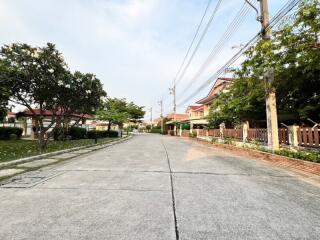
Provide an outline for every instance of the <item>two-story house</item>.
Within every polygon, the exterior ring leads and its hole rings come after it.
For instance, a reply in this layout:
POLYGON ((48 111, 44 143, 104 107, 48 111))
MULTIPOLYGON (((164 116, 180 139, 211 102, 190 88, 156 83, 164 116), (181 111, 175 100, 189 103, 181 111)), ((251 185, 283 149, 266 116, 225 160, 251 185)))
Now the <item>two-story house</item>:
POLYGON ((220 92, 225 91, 228 86, 232 83, 233 79, 234 78, 218 78, 215 82, 211 89, 206 97, 205 97, 195 103, 203 105, 203 109, 204 117, 205 117, 209 114, 209 110, 210 106, 213 102, 220 92))

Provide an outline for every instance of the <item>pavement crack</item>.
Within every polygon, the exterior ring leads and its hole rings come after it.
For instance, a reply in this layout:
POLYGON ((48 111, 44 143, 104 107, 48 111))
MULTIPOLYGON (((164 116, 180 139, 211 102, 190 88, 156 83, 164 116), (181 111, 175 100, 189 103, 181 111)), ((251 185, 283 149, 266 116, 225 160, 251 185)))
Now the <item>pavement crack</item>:
POLYGON ((164 148, 166 155, 168 165, 170 176, 171 190, 172 202, 173 214, 174 218, 175 230, 176 240, 179 240, 179 231, 177 222, 176 209, 175 197, 174 192, 173 177, 173 173, 171 167, 170 160, 167 149, 166 148, 165 144, 161 141, 162 144, 164 148))

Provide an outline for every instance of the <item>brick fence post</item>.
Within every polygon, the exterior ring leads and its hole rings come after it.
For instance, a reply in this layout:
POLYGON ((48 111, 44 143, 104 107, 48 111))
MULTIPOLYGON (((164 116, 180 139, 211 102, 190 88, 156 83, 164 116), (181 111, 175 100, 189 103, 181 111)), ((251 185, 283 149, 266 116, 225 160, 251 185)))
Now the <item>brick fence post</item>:
POLYGON ((179 131, 179 135, 181 138, 182 134, 182 124, 180 124, 179 131))
POLYGON ((289 145, 293 147, 298 147, 298 132, 299 126, 295 125, 291 126, 289 126, 288 129, 288 135, 289 145))

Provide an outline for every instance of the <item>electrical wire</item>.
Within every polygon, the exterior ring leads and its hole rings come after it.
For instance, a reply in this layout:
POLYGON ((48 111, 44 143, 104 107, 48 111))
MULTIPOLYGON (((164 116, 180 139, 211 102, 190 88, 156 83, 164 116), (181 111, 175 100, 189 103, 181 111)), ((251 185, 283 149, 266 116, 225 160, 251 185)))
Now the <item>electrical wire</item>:
POLYGON ((203 31, 201 36, 198 41, 198 42, 189 59, 187 63, 183 69, 182 73, 175 80, 174 84, 177 85, 181 80, 184 76, 192 61, 200 46, 210 26, 220 7, 222 0, 219 0, 216 5, 213 12, 212 13, 209 20, 206 25, 203 31))
POLYGON ((209 0, 206 7, 204 12, 198 25, 196 31, 188 49, 186 55, 185 55, 181 64, 174 78, 174 82, 175 82, 184 65, 187 58, 188 57, 194 43, 199 33, 199 31, 203 23, 204 19, 211 4, 212 0, 209 0))
MULTIPOLYGON (((178 104, 177 105, 178 107, 183 105, 196 95, 199 92, 212 83, 212 79, 216 79, 219 76, 224 72, 226 68, 230 67, 233 63, 241 57, 244 52, 254 45, 261 39, 261 35, 262 31, 261 31, 251 39, 250 40, 246 45, 242 48, 222 67, 206 81, 198 88, 194 91, 187 97, 178 104)), ((298 4, 302 0, 290 0, 281 8, 275 16, 269 23, 269 24, 264 31, 269 31, 267 30, 271 29, 298 4)))
POLYGON ((248 14, 250 7, 245 2, 244 4, 240 10, 239 10, 234 18, 227 28, 227 29, 224 33, 220 38, 216 45, 214 46, 209 55, 205 61, 201 66, 194 76, 191 79, 188 84, 181 92, 181 93, 185 93, 197 80, 206 69, 209 65, 214 57, 220 54, 224 48, 224 46, 232 37, 236 32, 241 24, 243 23, 245 18, 248 14))

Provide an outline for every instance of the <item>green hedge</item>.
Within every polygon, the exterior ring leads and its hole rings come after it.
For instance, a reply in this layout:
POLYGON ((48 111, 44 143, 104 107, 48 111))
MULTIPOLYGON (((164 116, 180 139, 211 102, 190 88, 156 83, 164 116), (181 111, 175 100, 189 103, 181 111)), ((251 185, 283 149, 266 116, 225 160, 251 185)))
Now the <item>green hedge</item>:
POLYGON ((68 135, 71 136, 72 139, 83 139, 87 137, 87 130, 85 128, 75 127, 71 127, 69 130, 68 135))
POLYGON ((150 130, 150 133, 159 133, 160 135, 161 131, 161 127, 160 129, 158 128, 154 128, 150 130))
POLYGON ((113 138, 114 137, 118 137, 118 131, 111 130, 109 131, 99 131, 91 130, 87 132, 87 137, 90 139, 95 139, 95 138, 97 134, 97 138, 104 138, 109 137, 113 138))
POLYGON ((83 128, 77 127, 71 127, 68 131, 62 127, 56 127, 53 131, 53 136, 54 140, 62 140, 68 138, 68 137, 72 139, 83 139, 87 138, 87 130, 83 128))
POLYGON ((23 130, 22 128, 12 127, 0 127, 0 139, 3 140, 8 140, 10 139, 10 135, 15 134, 19 139, 22 135, 23 130))

